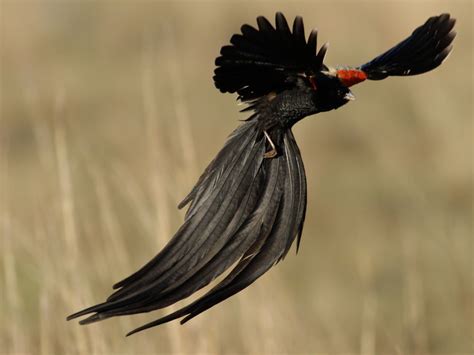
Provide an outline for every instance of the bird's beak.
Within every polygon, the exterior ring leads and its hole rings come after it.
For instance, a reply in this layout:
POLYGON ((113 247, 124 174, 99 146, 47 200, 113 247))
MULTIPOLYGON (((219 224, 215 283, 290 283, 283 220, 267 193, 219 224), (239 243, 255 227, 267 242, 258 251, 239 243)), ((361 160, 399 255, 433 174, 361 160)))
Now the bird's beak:
POLYGON ((351 92, 349 90, 349 92, 345 94, 344 99, 348 101, 352 101, 355 100, 355 95, 351 92))

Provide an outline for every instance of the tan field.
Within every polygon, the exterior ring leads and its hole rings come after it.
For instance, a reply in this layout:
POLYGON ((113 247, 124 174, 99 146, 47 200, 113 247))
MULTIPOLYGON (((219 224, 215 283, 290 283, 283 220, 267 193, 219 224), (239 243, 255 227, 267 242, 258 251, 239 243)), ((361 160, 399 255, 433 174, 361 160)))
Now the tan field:
POLYGON ((1 110, 0 133, 0 354, 107 354, 111 353, 198 354, 473 354, 474 347, 472 132, 473 68, 472 1, 308 1, 304 2, 238 1, 138 2, 116 1, 0 1, 1 110), (457 20, 457 36, 451 56, 437 70, 420 76, 362 83, 352 89, 358 99, 336 111, 309 117, 293 128, 306 164, 309 194, 308 209, 300 253, 294 251, 249 288, 182 326, 175 322, 126 338, 124 333, 171 310, 112 319, 85 327, 65 320, 68 314, 106 299, 113 285, 152 258, 180 225, 184 212, 175 209, 243 115, 232 94, 221 95, 213 86, 214 58, 244 22, 254 25, 258 14, 272 18, 279 9, 292 21, 295 15, 303 15, 307 32, 317 26, 320 44, 330 41, 327 64, 362 64, 397 43, 430 16, 449 11, 457 20))

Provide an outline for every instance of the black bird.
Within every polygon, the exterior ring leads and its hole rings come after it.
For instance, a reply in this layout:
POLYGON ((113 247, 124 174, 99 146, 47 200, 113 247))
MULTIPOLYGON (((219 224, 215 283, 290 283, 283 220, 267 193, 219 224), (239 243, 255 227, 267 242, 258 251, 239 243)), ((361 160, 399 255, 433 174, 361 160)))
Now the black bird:
POLYGON ((239 100, 249 104, 243 111, 252 111, 251 116, 229 136, 223 148, 205 170, 188 196, 178 205, 179 209, 189 205, 183 224, 161 252, 138 271, 113 286, 116 291, 104 302, 71 315, 68 320, 94 313, 79 323, 86 324, 112 317, 152 311, 172 305, 204 287, 234 264, 237 264, 224 279, 201 297, 187 306, 132 331, 127 335, 183 317, 182 324, 247 287, 285 256, 296 238, 297 250, 301 239, 306 210, 307 190, 305 173, 302 158, 291 129, 294 124, 306 116, 335 109, 355 98, 348 87, 365 80, 380 80, 390 76, 407 76, 421 74, 438 67, 452 50, 455 20, 448 14, 431 17, 407 38, 386 52, 367 63, 357 67, 328 67, 323 62, 328 46, 324 44, 317 52, 317 31, 313 30, 306 41, 302 17, 296 17, 291 30, 283 14, 276 12, 275 27, 264 17, 257 17, 258 29, 246 24, 241 27, 241 34, 232 35, 229 45, 224 46, 215 62, 216 66, 214 78, 215 86, 222 92, 237 93, 239 100))

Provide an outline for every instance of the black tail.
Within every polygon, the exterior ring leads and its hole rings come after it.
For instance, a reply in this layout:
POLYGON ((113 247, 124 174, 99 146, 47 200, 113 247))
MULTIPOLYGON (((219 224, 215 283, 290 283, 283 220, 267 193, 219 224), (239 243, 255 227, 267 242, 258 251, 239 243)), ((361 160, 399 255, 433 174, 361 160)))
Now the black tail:
POLYGON ((455 23, 455 19, 451 18, 449 14, 443 14, 439 16, 430 17, 423 25, 419 27, 406 39, 386 52, 360 67, 367 75, 368 79, 375 80, 380 80, 390 76, 404 76, 420 74, 431 70, 439 66, 449 54, 452 49, 451 44, 457 33, 453 30, 455 23))
POLYGON ((248 286, 285 256, 296 236, 300 239, 306 208, 306 183, 303 163, 291 130, 272 132, 280 137, 279 155, 272 159, 265 159, 264 154, 267 147, 266 139, 258 127, 256 119, 243 124, 231 135, 223 148, 203 173, 196 185, 180 205, 181 208, 190 203, 183 225, 159 254, 138 271, 114 286, 117 290, 105 302, 70 315, 68 320, 91 313, 95 313, 79 323, 86 324, 115 316, 140 313, 163 308, 181 300, 207 285, 236 262, 237 264, 227 277, 195 302, 165 317, 134 330, 131 334, 185 316, 183 323, 248 286))

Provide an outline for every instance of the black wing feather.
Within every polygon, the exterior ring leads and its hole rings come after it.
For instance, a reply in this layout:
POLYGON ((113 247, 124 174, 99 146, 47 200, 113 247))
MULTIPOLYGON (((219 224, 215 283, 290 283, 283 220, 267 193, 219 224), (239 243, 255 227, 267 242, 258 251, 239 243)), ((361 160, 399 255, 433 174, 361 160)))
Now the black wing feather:
POLYGON ((283 14, 278 12, 275 17, 275 28, 263 15, 257 18, 258 30, 249 25, 242 25, 241 30, 242 34, 236 34, 232 36, 230 46, 224 46, 221 50, 221 54, 215 61, 216 66, 214 80, 216 87, 222 92, 238 93, 241 100, 246 101, 253 100, 271 92, 279 92, 294 85, 290 77, 298 74, 311 72, 315 73, 321 69, 323 58, 316 55, 317 39, 317 30, 312 30, 307 43, 304 36, 304 25, 301 17, 296 17, 291 30, 283 14))
POLYGON ((430 17, 423 25, 414 30, 410 36, 386 52, 360 67, 360 69, 366 73, 369 79, 374 80, 380 80, 390 76, 404 76, 421 74, 431 70, 439 66, 449 54, 452 49, 451 44, 457 33, 453 30, 455 23, 455 19, 451 18, 449 14, 442 14, 442 15, 430 17))
POLYGON ((305 33, 303 21, 302 17, 298 16, 294 18, 293 27, 293 36, 295 40, 296 44, 294 44, 298 47, 303 47, 305 44, 305 33))

